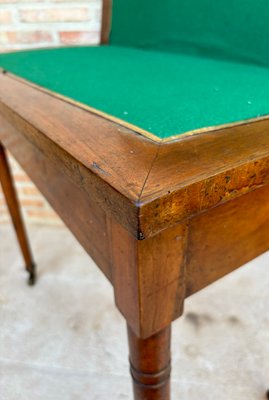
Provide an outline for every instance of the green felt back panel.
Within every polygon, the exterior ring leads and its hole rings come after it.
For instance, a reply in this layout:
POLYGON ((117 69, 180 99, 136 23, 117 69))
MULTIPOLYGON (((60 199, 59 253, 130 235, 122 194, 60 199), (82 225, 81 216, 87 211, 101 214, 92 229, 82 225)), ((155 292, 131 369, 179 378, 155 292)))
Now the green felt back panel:
POLYGON ((269 0, 113 0, 113 18, 111 38, 112 44, 173 52, 180 52, 240 60, 246 62, 252 62, 269 66, 269 0))

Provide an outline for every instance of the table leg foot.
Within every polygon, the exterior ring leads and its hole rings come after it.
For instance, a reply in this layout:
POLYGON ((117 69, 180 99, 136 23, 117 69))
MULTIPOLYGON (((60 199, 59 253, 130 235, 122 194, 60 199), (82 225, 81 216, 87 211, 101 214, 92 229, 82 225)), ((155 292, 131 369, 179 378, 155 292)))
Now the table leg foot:
POLYGON ((130 352, 130 368, 133 381, 134 399, 137 400, 170 400, 170 376, 171 368, 170 353, 171 331, 170 326, 168 328, 147 339, 142 339, 137 337, 129 327, 128 332, 130 352))
POLYGON ((28 284, 29 286, 33 286, 36 282, 36 264, 34 263, 29 264, 31 265, 26 266, 26 269, 29 274, 28 280, 28 284))

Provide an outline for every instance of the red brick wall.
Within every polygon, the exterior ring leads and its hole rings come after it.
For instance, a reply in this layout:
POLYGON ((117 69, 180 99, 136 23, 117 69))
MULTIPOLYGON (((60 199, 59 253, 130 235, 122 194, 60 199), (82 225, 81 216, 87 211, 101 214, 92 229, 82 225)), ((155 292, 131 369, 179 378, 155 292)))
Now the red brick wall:
MULTIPOLYGON (((24 172, 16 162, 13 158, 9 157, 10 162, 12 169, 13 176, 15 180, 17 191, 25 220, 29 220, 36 223, 43 223, 56 225, 60 225, 61 221, 51 208, 43 197, 24 172)), ((0 223, 10 222, 10 217, 7 209, 5 200, 0 186, 0 223)))
POLYGON ((101 9, 101 0, 74 1, 62 0, 47 1, 45 0, 0 0, 0 52, 6 51, 27 48, 41 47, 76 44, 96 44, 99 40, 101 9))
MULTIPOLYGON (((82 0, 78 1, 62 0, 0 0, 0 52, 14 51, 21 49, 70 45, 98 44, 99 43, 102 0, 82 0)), ((11 158, 12 169, 14 173, 15 180, 23 210, 25 219, 35 222, 55 224, 60 224, 60 221, 44 199, 26 175, 21 169, 15 161, 11 158)), ((0 186, 0 223, 7 222, 9 218, 2 192, 0 186)))

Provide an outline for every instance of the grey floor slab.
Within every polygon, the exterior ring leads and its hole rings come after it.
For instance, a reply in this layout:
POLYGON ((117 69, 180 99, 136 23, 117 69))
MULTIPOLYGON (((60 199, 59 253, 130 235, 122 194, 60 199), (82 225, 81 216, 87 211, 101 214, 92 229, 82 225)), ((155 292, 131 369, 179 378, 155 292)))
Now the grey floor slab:
MULTIPOLYGON (((37 285, 30 289, 25 283, 26 275, 22 268, 22 261, 11 225, 1 225, 0 230, 0 400, 118 400, 131 399, 131 388, 128 371, 126 334, 124 320, 114 306, 112 288, 90 258, 66 229, 41 226, 29 226, 29 233, 38 265, 39 277, 37 285)), ((269 385, 269 253, 266 253, 240 269, 186 300, 184 316, 173 324, 173 373, 172 380, 173 400, 262 400, 269 385)))

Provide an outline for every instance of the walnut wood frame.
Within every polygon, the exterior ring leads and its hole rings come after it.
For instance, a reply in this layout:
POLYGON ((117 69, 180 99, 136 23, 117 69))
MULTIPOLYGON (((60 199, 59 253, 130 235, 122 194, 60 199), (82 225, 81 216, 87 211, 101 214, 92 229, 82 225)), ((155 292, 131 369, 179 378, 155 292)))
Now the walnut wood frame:
MULTIPOLYGON (((258 120, 231 127, 181 138, 172 142, 154 142, 119 122, 98 114, 83 106, 3 72, 0 75, 0 143, 12 153, 113 285, 116 304, 128 323, 131 369, 136 400, 169 400, 170 348, 170 323, 182 314, 185 298, 269 249, 269 202, 264 201, 269 193, 269 119, 258 120)), ((107 42, 110 2, 105 3, 103 43, 107 42)))

